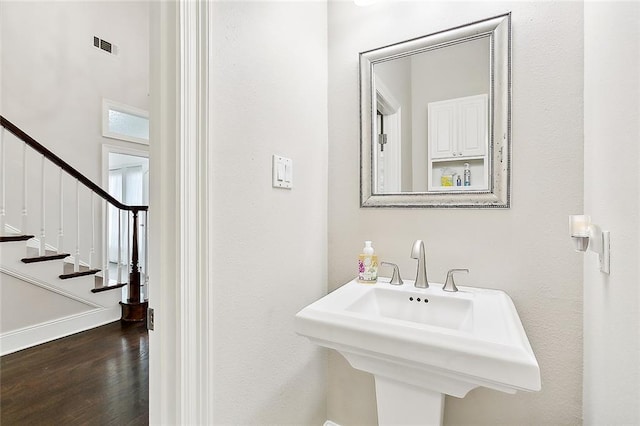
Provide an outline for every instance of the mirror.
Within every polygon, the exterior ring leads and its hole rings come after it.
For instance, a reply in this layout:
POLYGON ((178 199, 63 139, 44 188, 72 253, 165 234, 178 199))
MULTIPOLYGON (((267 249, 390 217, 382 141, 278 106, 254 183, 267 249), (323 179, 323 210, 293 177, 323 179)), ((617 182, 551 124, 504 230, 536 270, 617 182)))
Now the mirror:
POLYGON ((388 46, 360 53, 361 161, 361 207, 481 207, 508 208, 510 204, 511 66, 510 13, 388 46))

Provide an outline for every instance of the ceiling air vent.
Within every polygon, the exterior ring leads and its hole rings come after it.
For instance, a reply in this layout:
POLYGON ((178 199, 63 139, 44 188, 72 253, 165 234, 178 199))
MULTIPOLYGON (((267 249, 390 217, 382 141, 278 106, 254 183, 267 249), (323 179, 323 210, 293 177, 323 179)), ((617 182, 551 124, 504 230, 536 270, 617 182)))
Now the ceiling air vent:
POLYGON ((116 54, 116 46, 109 42, 94 36, 93 39, 93 43, 94 47, 98 48, 110 54, 116 54))

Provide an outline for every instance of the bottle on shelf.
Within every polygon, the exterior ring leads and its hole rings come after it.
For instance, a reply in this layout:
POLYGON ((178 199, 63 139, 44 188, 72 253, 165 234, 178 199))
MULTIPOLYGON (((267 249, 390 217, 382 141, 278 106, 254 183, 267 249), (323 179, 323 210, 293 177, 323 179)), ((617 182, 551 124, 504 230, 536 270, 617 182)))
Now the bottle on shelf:
POLYGON ((448 168, 446 168, 442 170, 441 175, 441 186, 453 186, 454 184, 454 178, 455 172, 448 168))
POLYGON ((464 163, 464 186, 470 186, 471 184, 471 177, 470 164, 468 163, 464 163))

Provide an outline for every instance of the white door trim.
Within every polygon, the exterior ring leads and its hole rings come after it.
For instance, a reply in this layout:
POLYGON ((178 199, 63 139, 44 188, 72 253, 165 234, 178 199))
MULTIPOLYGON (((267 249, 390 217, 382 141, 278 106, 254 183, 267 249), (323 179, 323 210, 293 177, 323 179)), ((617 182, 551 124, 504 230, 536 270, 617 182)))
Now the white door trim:
POLYGON ((176 65, 178 58, 178 2, 150 2, 150 136, 155 142, 150 144, 149 251, 149 281, 156 289, 149 297, 149 307, 154 309, 155 330, 149 332, 149 424, 160 425, 178 424, 180 405, 177 398, 180 394, 178 387, 180 375, 178 370, 179 354, 176 335, 178 314, 177 303, 179 283, 175 259, 177 236, 175 219, 176 215, 177 192, 175 188, 176 169, 175 158, 177 131, 179 123, 178 109, 176 105, 178 72, 176 65))
POLYGON ((109 154, 111 153, 124 154, 149 158, 149 150, 144 148, 140 149, 129 147, 123 147, 125 146, 106 144, 106 143, 102 145, 102 176, 101 174, 102 181, 101 185, 104 190, 108 192, 109 188, 108 180, 109 176, 109 154))
POLYGON ((212 174, 209 168, 212 153, 209 148, 210 132, 208 126, 211 43, 210 38, 211 6, 205 1, 180 0, 176 2, 151 2, 151 40, 157 40, 151 47, 151 138, 154 142, 150 147, 150 281, 154 289, 148 302, 155 312, 155 330, 150 332, 150 424, 213 424, 212 391, 212 350, 213 346, 211 270, 209 259, 212 236, 209 214, 212 210, 211 199, 208 195, 212 174))
POLYGON ((384 155, 381 159, 379 154, 377 145, 375 150, 378 154, 375 159, 376 181, 376 185, 379 192, 392 193, 396 193, 401 192, 401 178, 402 174, 401 155, 401 147, 402 143, 401 132, 401 105, 395 98, 392 93, 380 79, 376 78, 375 83, 376 103, 377 109, 385 116, 385 132, 388 136, 388 142, 385 148, 384 155), (382 177, 382 182, 378 181, 382 177))
POLYGON ((210 7, 208 1, 196 1, 180 0, 180 44, 180 68, 181 72, 180 91, 180 143, 178 159, 179 163, 179 245, 180 249, 178 265, 180 276, 181 303, 179 323, 180 327, 181 381, 181 424, 212 424, 210 389, 212 383, 210 379, 211 337, 209 298, 211 291, 208 268, 210 248, 208 212, 209 165, 208 157, 211 152, 208 145, 209 129, 208 123, 209 115, 209 44, 210 7))

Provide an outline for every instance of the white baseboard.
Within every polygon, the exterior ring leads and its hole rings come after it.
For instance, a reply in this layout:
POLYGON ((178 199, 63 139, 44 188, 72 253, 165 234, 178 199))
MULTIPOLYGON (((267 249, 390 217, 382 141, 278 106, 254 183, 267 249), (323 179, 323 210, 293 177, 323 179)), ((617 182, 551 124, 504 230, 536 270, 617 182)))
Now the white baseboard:
POLYGON ((118 305, 112 307, 95 309, 87 312, 50 321, 21 329, 8 332, 0 335, 0 355, 4 355, 70 335, 116 321, 120 318, 121 314, 120 306, 118 305))

